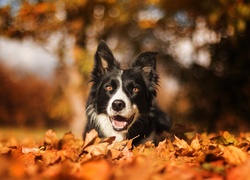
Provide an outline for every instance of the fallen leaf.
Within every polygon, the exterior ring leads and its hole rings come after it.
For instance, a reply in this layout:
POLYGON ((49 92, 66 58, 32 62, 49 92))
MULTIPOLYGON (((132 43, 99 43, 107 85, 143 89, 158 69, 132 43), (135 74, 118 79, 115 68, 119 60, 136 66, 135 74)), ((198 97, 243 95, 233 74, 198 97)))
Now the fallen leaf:
POLYGON ((108 152, 109 159, 110 158, 113 160, 118 159, 122 157, 122 152, 116 149, 109 149, 108 152))
POLYGON ((193 150, 188 144, 187 142, 182 139, 182 140, 175 136, 174 135, 175 139, 173 143, 173 145, 177 146, 177 148, 178 148, 176 152, 178 152, 178 155, 188 155, 192 154, 193 150))
MULTIPOLYGON (((93 130, 95 129, 91 130, 88 134, 87 132, 84 140, 84 143, 82 147, 83 147, 83 149, 88 146, 92 144, 95 144, 93 143, 97 140, 95 139, 98 139, 98 135, 97 131, 93 130)), ((101 142, 101 139, 100 140, 101 142)))
POLYGON ((231 144, 235 145, 239 142, 235 139, 235 136, 231 134, 227 131, 223 132, 223 135, 222 135, 226 140, 229 144, 231 144))
POLYGON ((0 147, 0 155, 10 155, 11 151, 11 149, 7 147, 0 147))
POLYGON ((229 164, 235 165, 239 165, 245 162, 246 162, 247 159, 249 159, 249 155, 248 154, 244 152, 240 149, 234 146, 220 146, 221 150, 223 153, 222 155, 229 164))
POLYGON ((59 154, 58 151, 54 150, 48 150, 42 154, 42 159, 43 163, 47 166, 50 165, 57 163, 59 163, 61 160, 60 152, 59 154))
POLYGON ((80 147, 84 146, 83 145, 83 141, 75 138, 74 134, 73 134, 70 132, 66 133, 65 133, 63 137, 59 142, 60 146, 59 149, 73 149, 71 148, 78 149, 79 151, 80 147))
POLYGON ((11 137, 0 142, 0 149, 3 159, 0 156, 0 179, 99 179, 189 179, 229 179, 229 175, 237 179, 248 179, 250 159, 249 151, 250 143, 247 139, 249 133, 241 133, 239 137, 235 138, 234 136, 227 132, 222 132, 218 135, 209 133, 197 134, 191 141, 190 145, 184 140, 177 137, 163 140, 156 146, 150 141, 144 143, 137 146, 132 147, 132 140, 125 140, 121 142, 115 142, 114 136, 103 139, 99 138, 96 131, 92 131, 86 135, 85 141, 77 139, 71 132, 65 133, 62 139, 58 139, 54 131, 50 130, 45 133, 45 137, 43 142, 35 143, 30 139, 23 144, 11 137), (6 140, 16 141, 16 146, 8 147, 6 140), (236 139, 240 143, 236 143, 236 139))
POLYGON ((85 148, 84 147, 84 151, 94 156, 102 155, 106 155, 108 151, 108 145, 110 145, 106 142, 107 143, 102 143, 98 144, 90 145, 85 148))
POLYGON ((249 172, 250 168, 250 159, 248 159, 248 160, 237 167, 235 168, 230 168, 232 169, 228 170, 227 175, 227 179, 230 180, 250 180, 249 172))
POLYGON ((199 141, 198 136, 197 133, 194 139, 193 139, 190 145, 195 151, 196 149, 196 151, 201 149, 200 140, 199 141))
POLYGON ((235 136, 231 135, 228 131, 226 131, 221 134, 223 135, 216 136, 211 139, 212 141, 218 144, 225 145, 225 146, 230 145, 235 145, 239 142, 233 137, 235 136))
POLYGON ((122 153, 123 157, 120 159, 125 160, 127 161, 130 162, 133 160, 133 156, 134 156, 133 152, 132 152, 127 148, 129 147, 125 147, 122 151, 122 153))
POLYGON ((45 146, 49 148, 49 149, 52 148, 57 149, 58 147, 58 143, 59 141, 57 136, 55 132, 51 129, 47 130, 49 131, 46 131, 44 139, 44 142, 45 146))
POLYGON ((22 153, 26 154, 29 153, 39 153, 40 151, 40 149, 38 148, 32 148, 22 147, 22 153))
POLYGON ((111 179, 112 171, 111 164, 104 160, 92 160, 94 161, 90 161, 83 164, 80 170, 76 175, 79 179, 98 180, 107 180, 111 179))

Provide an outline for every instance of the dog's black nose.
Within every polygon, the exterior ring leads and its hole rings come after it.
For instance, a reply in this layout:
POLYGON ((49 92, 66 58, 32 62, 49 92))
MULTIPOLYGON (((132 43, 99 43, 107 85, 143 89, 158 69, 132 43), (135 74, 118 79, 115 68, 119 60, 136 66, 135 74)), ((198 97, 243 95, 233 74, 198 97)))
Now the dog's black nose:
POLYGON ((125 102, 121 100, 116 100, 114 101, 113 101, 112 105, 112 109, 116 111, 120 111, 125 108, 125 102))

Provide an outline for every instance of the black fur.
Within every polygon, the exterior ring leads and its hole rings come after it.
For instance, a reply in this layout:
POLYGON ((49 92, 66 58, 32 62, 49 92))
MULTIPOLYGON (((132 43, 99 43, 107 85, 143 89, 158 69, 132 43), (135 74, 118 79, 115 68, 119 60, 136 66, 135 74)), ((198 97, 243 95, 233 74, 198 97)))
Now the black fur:
MULTIPOLYGON (((91 74, 91 78, 92 85, 89 96, 86 109, 88 120, 85 132, 88 132, 93 129, 96 129, 100 137, 112 136, 112 132, 119 134, 119 130, 116 131, 114 127, 110 131, 106 131, 111 127, 111 120, 107 113, 108 105, 110 105, 112 110, 119 114, 120 109, 126 108, 123 102, 124 101, 131 105, 138 116, 129 127, 128 129, 121 132, 124 136, 124 138, 130 139, 136 137, 133 142, 135 144, 141 143, 152 134, 159 134, 170 129, 171 123, 169 119, 164 112, 163 112, 157 107, 155 102, 156 92, 156 88, 158 84, 158 76, 156 70, 156 52, 145 52, 140 54, 131 65, 130 69, 121 70, 120 65, 115 59, 111 51, 104 41, 101 41, 96 51, 94 68, 91 74), (110 102, 111 98, 117 93, 119 88, 122 89, 122 93, 125 95, 127 100, 118 97, 116 102, 110 102), (117 103, 122 108, 114 107, 117 103), (106 125, 99 125, 104 124, 106 125)), ((120 116, 115 117, 118 122, 122 121, 120 116)), ((151 139, 155 141, 155 136, 151 139)), ((126 119, 129 123, 131 121, 126 119)))

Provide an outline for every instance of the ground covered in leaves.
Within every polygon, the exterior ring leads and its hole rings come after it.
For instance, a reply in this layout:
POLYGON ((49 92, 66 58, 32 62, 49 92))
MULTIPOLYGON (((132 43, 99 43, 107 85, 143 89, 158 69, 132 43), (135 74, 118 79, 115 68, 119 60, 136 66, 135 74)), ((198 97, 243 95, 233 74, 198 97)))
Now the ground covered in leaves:
POLYGON ((234 180, 239 179, 249 179, 250 161, 250 133, 241 133, 236 137, 226 131, 218 134, 196 134, 186 141, 175 136, 170 137, 160 142, 157 147, 151 142, 147 142, 138 146, 132 146, 132 140, 128 140, 121 142, 114 142, 114 138, 100 139, 95 131, 91 131, 86 137, 85 141, 77 139, 72 133, 65 133, 62 138, 58 138, 56 133, 52 130, 47 130, 42 141, 21 141, 14 137, 8 137, 0 138, 0 179, 99 179, 127 179, 183 179, 187 180, 200 179, 230 179, 234 180))

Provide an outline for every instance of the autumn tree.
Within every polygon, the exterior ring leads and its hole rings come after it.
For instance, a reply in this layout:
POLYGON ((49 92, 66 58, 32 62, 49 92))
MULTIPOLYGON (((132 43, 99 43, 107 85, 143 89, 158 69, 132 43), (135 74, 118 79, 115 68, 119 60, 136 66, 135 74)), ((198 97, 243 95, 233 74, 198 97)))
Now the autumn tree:
POLYGON ((249 33, 250 3, 243 1, 225 1, 217 0, 213 1, 207 0, 201 1, 191 0, 187 1, 183 0, 177 2, 160 0, 126 1, 115 0, 101 1, 70 0, 50 1, 42 0, 32 1, 20 1, 19 9, 13 14, 13 5, 9 5, 0 9, 0 34, 8 37, 21 39, 27 37, 32 37, 41 43, 46 44, 47 39, 56 33, 60 33, 61 37, 56 51, 61 63, 57 71, 59 83, 59 92, 63 92, 61 97, 67 97, 72 107, 73 117, 81 117, 81 112, 84 108, 85 83, 91 70, 93 54, 100 39, 105 39, 121 62, 130 62, 139 51, 152 50, 159 52, 159 62, 161 69, 165 74, 178 82, 180 88, 170 105, 163 104, 163 109, 169 112, 175 121, 194 122, 207 130, 217 130, 223 128, 235 128, 235 124, 239 124, 249 122, 250 97, 249 69, 249 53, 250 46, 248 42, 249 33), (67 63, 66 53, 67 41, 72 37, 74 44, 73 53, 74 57, 71 62, 67 63))

